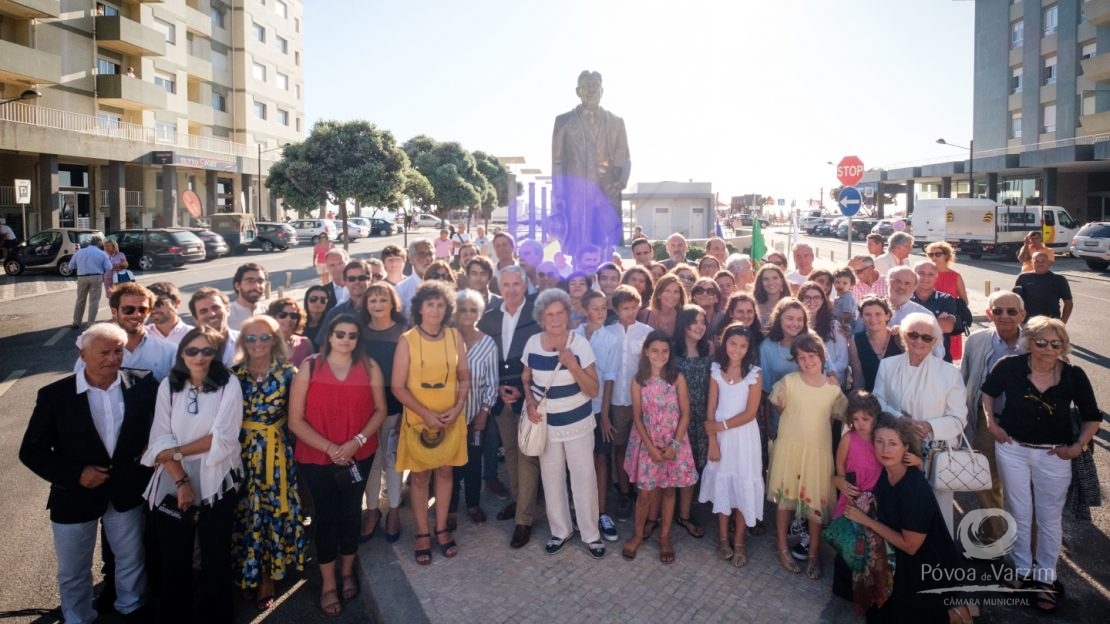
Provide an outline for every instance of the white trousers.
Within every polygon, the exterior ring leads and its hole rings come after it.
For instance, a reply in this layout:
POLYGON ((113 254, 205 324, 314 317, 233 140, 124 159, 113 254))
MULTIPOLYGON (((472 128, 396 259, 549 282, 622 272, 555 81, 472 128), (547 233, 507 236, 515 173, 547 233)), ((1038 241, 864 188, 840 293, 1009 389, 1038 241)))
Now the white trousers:
MULTIPOLYGON (((98 617, 93 605, 93 579, 92 574, 93 554, 98 534, 99 521, 93 520, 84 523, 68 524, 52 523, 57 561, 57 572, 62 613, 66 624, 91 624, 98 617)), ((138 506, 126 512, 117 512, 110 503, 106 512, 100 519, 115 557, 115 580, 117 596, 114 606, 120 614, 129 614, 142 606, 146 589, 145 560, 142 507, 138 506)))
POLYGON ((394 509, 400 507, 402 500, 402 473, 396 471, 396 446, 390 451, 389 442, 391 432, 395 429, 401 414, 393 414, 386 416, 379 431, 378 446, 368 477, 365 489, 366 509, 377 509, 379 505, 383 472, 385 477, 385 485, 389 508, 394 509))
POLYGON ((594 438, 592 431, 588 434, 564 441, 556 441, 549 437, 545 448, 539 459, 541 474, 545 497, 548 521, 553 537, 565 538, 571 535, 573 529, 566 489, 566 472, 569 467, 571 485, 575 506, 575 514, 582 541, 588 544, 600 540, 598 500, 598 492, 593 457, 594 438))
POLYGON ((1056 581, 1056 566, 1062 546, 1062 515, 1072 475, 1071 461, 1048 454, 1048 450, 1022 447, 1015 443, 995 445, 998 471, 1002 479, 1005 508, 1015 519, 1017 526, 1017 537, 1011 554, 1017 573, 1021 575, 1032 575, 1035 580, 1050 583, 1056 581), (1035 557, 1031 547, 1034 511, 1036 517, 1037 543, 1035 557))

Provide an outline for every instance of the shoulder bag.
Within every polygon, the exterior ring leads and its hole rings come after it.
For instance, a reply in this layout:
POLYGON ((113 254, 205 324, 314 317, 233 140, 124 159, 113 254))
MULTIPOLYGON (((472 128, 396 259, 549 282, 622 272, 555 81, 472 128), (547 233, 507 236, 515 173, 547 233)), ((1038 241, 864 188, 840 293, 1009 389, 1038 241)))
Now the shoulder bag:
MULTIPOLYGON (((537 457, 541 455, 546 445, 547 438, 546 405, 546 398, 551 386, 550 382, 545 389, 537 405, 536 410, 540 417, 540 423, 534 423, 528 418, 526 402, 520 417, 518 427, 518 443, 521 453, 528 456, 537 457)), ((554 376, 563 368, 560 360, 552 374, 552 383, 554 380, 554 376)), ((570 333, 568 337, 568 348, 572 341, 574 334, 570 333)))
POLYGON ((934 450, 931 459, 930 482, 933 489, 957 492, 974 492, 991 489, 992 483, 988 460, 984 454, 972 448, 963 432, 961 431, 962 448, 954 449, 945 447, 941 450, 934 450))

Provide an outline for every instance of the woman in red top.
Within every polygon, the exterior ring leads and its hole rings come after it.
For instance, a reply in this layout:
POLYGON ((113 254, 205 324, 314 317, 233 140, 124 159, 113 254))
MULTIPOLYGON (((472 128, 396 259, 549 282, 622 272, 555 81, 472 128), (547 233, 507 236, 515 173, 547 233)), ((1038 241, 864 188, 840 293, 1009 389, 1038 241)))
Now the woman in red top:
POLYGON ((331 281, 331 277, 326 264, 327 253, 334 248, 334 244, 330 241, 326 232, 321 232, 316 241, 312 249, 313 255, 313 264, 323 285, 328 285, 331 281))
MULTIPOLYGON (((941 241, 929 244, 926 248, 926 254, 935 265, 938 273, 934 288, 938 291, 943 292, 963 301, 964 305, 969 305, 969 300, 964 281, 961 275, 950 266, 955 262, 955 250, 948 242, 941 241)), ((962 359, 963 335, 957 334, 948 336, 950 353, 954 361, 962 359)))
POLYGON ((322 579, 320 606, 325 615, 334 616, 341 612, 341 604, 353 600, 359 593, 354 565, 360 528, 362 491, 378 445, 378 431, 386 415, 383 374, 375 362, 364 355, 365 349, 357 320, 352 315, 339 315, 329 325, 320 353, 305 360, 291 385, 289 408, 289 427, 297 439, 294 458, 313 498, 317 556, 322 579), (337 588, 335 561, 338 556, 343 587, 340 595, 337 588))

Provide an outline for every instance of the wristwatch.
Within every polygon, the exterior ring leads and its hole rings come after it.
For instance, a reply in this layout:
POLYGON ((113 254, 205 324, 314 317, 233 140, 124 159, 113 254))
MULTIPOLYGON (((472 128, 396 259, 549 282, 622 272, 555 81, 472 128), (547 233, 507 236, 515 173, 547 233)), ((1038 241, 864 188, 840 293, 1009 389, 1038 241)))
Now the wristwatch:
POLYGON ((175 461, 181 461, 184 456, 182 452, 180 447, 174 447, 174 452, 172 458, 175 461))

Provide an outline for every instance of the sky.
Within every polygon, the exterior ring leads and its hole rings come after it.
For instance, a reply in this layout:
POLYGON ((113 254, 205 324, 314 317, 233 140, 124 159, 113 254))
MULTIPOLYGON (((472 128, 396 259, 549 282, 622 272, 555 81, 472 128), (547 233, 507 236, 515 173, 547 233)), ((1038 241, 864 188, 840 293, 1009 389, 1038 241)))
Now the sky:
POLYGON ((364 119, 393 133, 399 144, 420 133, 500 156, 524 156, 529 167, 550 171, 550 143, 554 117, 577 106, 576 78, 584 68, 601 72, 604 83, 602 107, 625 119, 631 153, 630 192, 637 182, 682 181, 710 182, 724 203, 733 195, 756 193, 805 202, 838 185, 834 164, 847 155, 857 155, 867 168, 966 158, 963 149, 935 144, 938 137, 966 147, 971 134, 974 2, 965 0, 687 0, 681 3, 661 0, 450 0, 305 0, 304 37, 306 117, 308 129, 315 121, 364 119))

